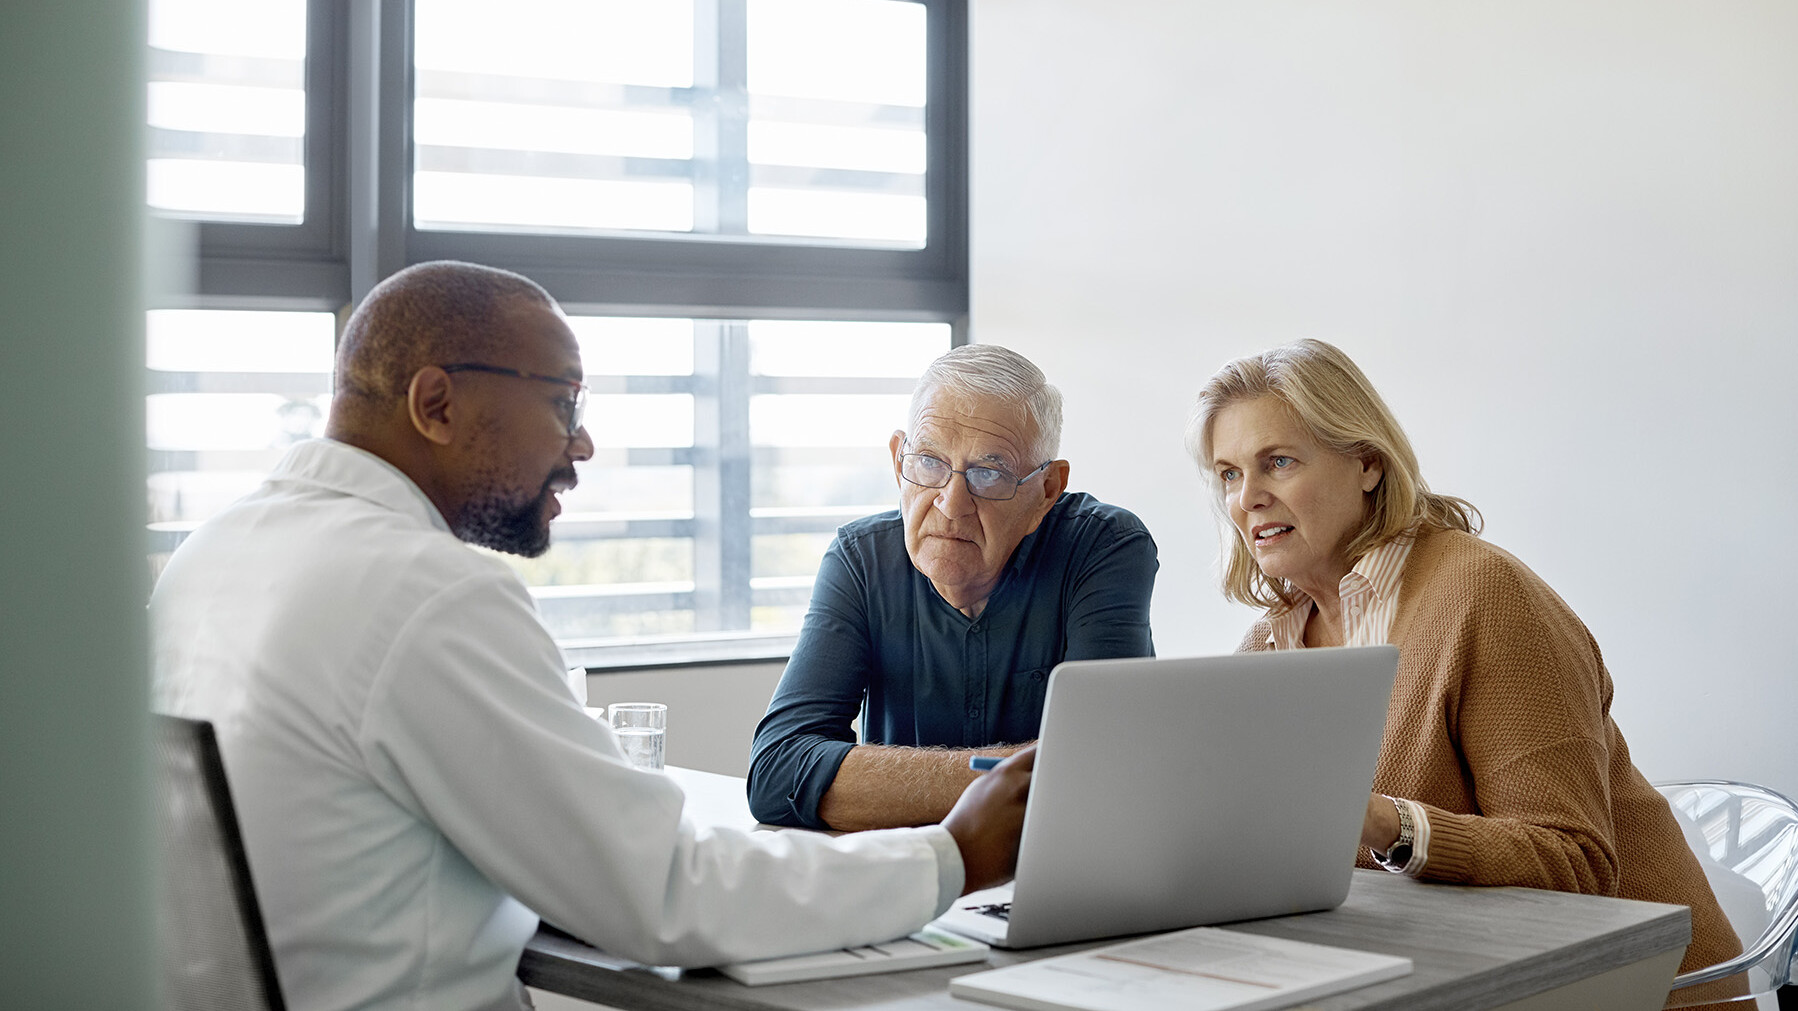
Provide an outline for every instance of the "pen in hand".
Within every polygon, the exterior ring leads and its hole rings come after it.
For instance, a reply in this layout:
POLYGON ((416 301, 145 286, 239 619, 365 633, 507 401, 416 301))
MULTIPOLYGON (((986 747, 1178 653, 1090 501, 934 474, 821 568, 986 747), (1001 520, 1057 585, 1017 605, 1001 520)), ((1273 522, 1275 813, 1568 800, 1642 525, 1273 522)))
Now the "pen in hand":
POLYGON ((980 772, 989 771, 1002 761, 1002 757, 994 756, 974 755, 969 758, 969 769, 980 772))

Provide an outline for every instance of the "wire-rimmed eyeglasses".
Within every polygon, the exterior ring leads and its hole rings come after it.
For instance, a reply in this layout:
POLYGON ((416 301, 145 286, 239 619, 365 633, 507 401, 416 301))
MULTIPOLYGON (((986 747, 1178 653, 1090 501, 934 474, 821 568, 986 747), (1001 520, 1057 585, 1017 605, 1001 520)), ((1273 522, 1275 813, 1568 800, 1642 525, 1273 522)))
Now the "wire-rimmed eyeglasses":
POLYGON ((1046 461, 1021 478, 1015 478, 1003 469, 985 466, 975 466, 959 471, 937 457, 920 453, 906 453, 901 455, 900 473, 905 480, 921 487, 935 489, 947 486, 954 475, 961 474, 966 482, 969 492, 975 497, 991 501, 1006 501, 1015 498, 1018 487, 1046 469, 1053 461, 1046 461))
POLYGON ((573 392, 569 399, 559 402, 569 437, 574 437, 580 430, 588 400, 588 388, 580 381, 480 363, 456 363, 439 366, 446 373, 469 371, 487 373, 561 385, 570 388, 573 392))

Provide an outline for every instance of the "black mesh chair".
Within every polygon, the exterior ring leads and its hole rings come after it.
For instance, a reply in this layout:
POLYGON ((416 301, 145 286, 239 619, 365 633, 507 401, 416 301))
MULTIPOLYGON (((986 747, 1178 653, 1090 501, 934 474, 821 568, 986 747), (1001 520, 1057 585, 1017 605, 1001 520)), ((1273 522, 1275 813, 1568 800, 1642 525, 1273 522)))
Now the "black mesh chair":
POLYGON ((161 863, 157 909, 164 1006, 183 1011, 285 1011, 271 954, 214 732, 208 722, 154 714, 156 801, 161 863))

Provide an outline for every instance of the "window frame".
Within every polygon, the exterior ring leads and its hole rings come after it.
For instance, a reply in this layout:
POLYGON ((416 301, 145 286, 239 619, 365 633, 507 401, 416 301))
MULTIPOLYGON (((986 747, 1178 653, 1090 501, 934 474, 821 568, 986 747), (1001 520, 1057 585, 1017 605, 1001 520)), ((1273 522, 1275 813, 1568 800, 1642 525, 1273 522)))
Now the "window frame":
POLYGON ((187 229, 195 249, 194 295, 199 308, 336 308, 347 300, 349 274, 343 215, 346 129, 341 114, 347 65, 346 0, 309 0, 306 13, 307 47, 304 75, 306 102, 304 150, 305 211, 300 224, 279 224, 208 221, 189 215, 151 211, 158 228, 187 229))
MULTIPOLYGON (((413 3, 353 4, 346 0, 312 0, 308 3, 306 213, 300 225, 199 222, 196 294, 209 304, 266 307, 274 302, 340 306, 357 301, 378 279, 410 264, 444 258, 468 259, 526 273, 565 305, 586 312, 726 318, 848 318, 961 322, 967 311, 967 0, 912 0, 927 11, 927 241, 921 250, 883 249, 838 242, 767 237, 556 235, 415 229, 410 196, 413 3)), ((745 0, 717 0, 740 8, 745 0)))
MULTIPOLYGON (((198 262, 191 296, 170 307, 221 309, 328 309, 340 319, 382 278, 411 264, 437 259, 465 259, 516 271, 537 280, 572 315, 680 317, 719 322, 715 361, 695 360, 696 417, 717 417, 717 431, 697 430, 689 456, 695 467, 694 517, 695 599, 741 580, 741 592, 725 593, 720 613, 744 611, 750 596, 748 546, 756 524, 746 508, 736 517, 721 502, 747 502, 752 455, 745 416, 752 393, 779 391, 748 376, 746 321, 768 319, 949 323, 951 347, 967 342, 968 282, 967 0, 908 0, 926 8, 927 242, 919 249, 873 248, 840 241, 772 236, 538 234, 415 228, 412 207, 413 2, 308 1, 307 10, 306 212, 299 225, 201 222, 193 230, 198 262), (718 381, 733 368, 741 368, 744 382, 718 381)), ((641 649, 570 642, 568 653, 588 666, 617 668, 779 660, 793 636, 707 628, 695 606, 697 629, 687 648, 663 642, 641 649)), ((746 0, 715 0, 718 37, 744 41, 746 0)), ((192 219, 157 213, 161 221, 192 219)))
MULTIPOLYGON (((445 258, 470 259, 529 275, 566 306, 596 312, 729 318, 867 318, 951 321, 967 313, 966 0, 904 0, 925 6, 927 14, 927 244, 920 250, 863 248, 851 244, 772 237, 702 236, 545 235, 415 229, 410 198, 411 104, 415 81, 411 63, 412 3, 394 4, 382 28, 382 65, 401 68, 401 74, 384 74, 380 105, 384 121, 403 124, 400 185, 384 186, 384 195, 401 191, 384 226, 403 233, 405 264, 445 258)), ((717 0, 718 6, 742 10, 746 0, 717 0)))

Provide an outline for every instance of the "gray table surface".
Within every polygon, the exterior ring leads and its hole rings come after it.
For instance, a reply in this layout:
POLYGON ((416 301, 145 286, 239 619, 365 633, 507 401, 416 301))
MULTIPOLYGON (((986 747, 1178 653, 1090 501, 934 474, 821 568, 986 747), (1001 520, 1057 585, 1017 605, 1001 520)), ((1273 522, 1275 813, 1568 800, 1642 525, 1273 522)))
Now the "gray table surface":
MULTIPOLYGON (((1495 1007, 1685 946, 1690 938, 1689 913, 1685 907, 1517 888, 1472 888, 1423 883, 1383 872, 1356 870, 1347 901, 1335 910, 1232 924, 1230 929, 1410 957, 1415 970, 1408 976, 1310 1002, 1304 1007, 1321 1011, 1360 1009, 1471 1009, 1495 1007)), ((609 956, 546 928, 526 948, 518 974, 530 986, 618 1007, 648 1011, 878 1008, 882 1011, 982 1007, 947 995, 947 981, 956 975, 1111 943, 1118 939, 1013 952, 994 949, 987 962, 858 977, 748 988, 712 970, 676 970, 643 966, 609 956)), ((688 791, 694 817, 711 824, 740 824, 747 815, 739 779, 671 769, 688 791)))

